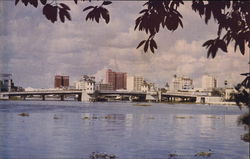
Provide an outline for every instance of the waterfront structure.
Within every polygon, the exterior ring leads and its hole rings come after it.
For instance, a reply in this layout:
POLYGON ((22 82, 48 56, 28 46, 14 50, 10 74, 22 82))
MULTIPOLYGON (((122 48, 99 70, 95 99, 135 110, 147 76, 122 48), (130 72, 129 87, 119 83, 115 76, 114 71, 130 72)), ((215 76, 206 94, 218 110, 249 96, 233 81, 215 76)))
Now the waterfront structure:
POLYGON ((54 88, 65 88, 69 87, 69 76, 56 75, 54 81, 54 88))
POLYGON ((192 90, 194 88, 193 84, 193 80, 191 78, 185 77, 177 77, 177 75, 174 75, 174 77, 170 86, 170 90, 173 91, 185 91, 192 90))
POLYGON ((200 103, 205 104, 205 103, 210 104, 217 104, 222 102, 223 100, 223 98, 222 97, 214 96, 197 96, 196 99, 196 103, 200 103))
POLYGON ((217 87, 217 80, 215 79, 216 78, 210 75, 205 75, 203 76, 202 77, 202 89, 206 91, 211 91, 215 88, 217 87))
POLYGON ((156 88, 154 83, 149 83, 145 81, 144 80, 141 86, 141 92, 153 92, 157 91, 157 88, 156 88))
POLYGON ((75 84, 76 89, 80 89, 86 91, 88 93, 93 93, 95 90, 95 77, 91 76, 83 75, 81 79, 77 82, 75 84))
POLYGON ((238 93, 237 92, 234 88, 227 88, 223 91, 225 92, 224 94, 224 98, 227 102, 228 101, 234 100, 234 94, 238 93))
POLYGON ((130 91, 141 91, 141 87, 142 87, 144 81, 143 77, 139 76, 128 76, 127 79, 127 85, 126 83, 127 87, 127 90, 130 91))
POLYGON ((106 83, 111 85, 113 86, 113 90, 124 89, 126 89, 126 83, 127 77, 127 73, 123 72, 114 72, 110 69, 109 68, 106 72, 106 83))
POLYGON ((12 78, 12 74, 0 74, 0 92, 9 92, 13 89, 11 88, 14 88, 14 84, 12 78))

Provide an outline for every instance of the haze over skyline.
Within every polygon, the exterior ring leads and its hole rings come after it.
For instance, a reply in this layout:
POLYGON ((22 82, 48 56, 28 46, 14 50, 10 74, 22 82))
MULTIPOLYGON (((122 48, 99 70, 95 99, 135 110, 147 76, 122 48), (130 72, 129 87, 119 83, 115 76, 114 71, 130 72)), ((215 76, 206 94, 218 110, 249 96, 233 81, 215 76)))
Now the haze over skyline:
POLYGON ((54 25, 43 16, 41 8, 37 9, 31 6, 26 7, 22 4, 15 6, 14 1, 0 1, 0 73, 12 73, 15 84, 23 87, 46 88, 53 87, 54 76, 57 74, 70 75, 70 83, 77 80, 84 74, 93 75, 99 80, 101 79, 105 70, 109 68, 115 71, 127 72, 132 75, 140 75, 144 77, 148 80, 156 83, 160 86, 164 86, 166 82, 170 82, 174 74, 187 76, 195 80, 195 87, 200 87, 201 76, 205 74, 210 74, 218 78, 219 86, 223 86, 223 81, 228 79, 229 83, 235 84, 240 82, 244 79, 239 73, 248 72, 248 63, 249 49, 243 57, 238 50, 235 54, 232 46, 228 47, 228 54, 219 51, 215 59, 207 59, 206 50, 201 45, 210 38, 215 38, 217 28, 212 19, 207 26, 199 15, 192 10, 190 2, 186 2, 180 11, 183 16, 183 21, 184 29, 180 28, 173 32, 166 30, 161 30, 160 34, 156 35, 156 40, 159 48, 155 54, 149 52, 145 53, 140 49, 136 49, 139 42, 147 38, 144 32, 134 31, 134 21, 138 16, 144 2, 134 2, 114 1, 112 5, 108 6, 111 16, 111 20, 109 24, 105 24, 103 20, 98 24, 94 22, 85 21, 86 13, 81 12, 83 8, 91 3, 86 2, 76 6, 73 2, 64 2, 71 6, 71 10, 72 21, 66 21, 65 23, 57 22, 54 25))

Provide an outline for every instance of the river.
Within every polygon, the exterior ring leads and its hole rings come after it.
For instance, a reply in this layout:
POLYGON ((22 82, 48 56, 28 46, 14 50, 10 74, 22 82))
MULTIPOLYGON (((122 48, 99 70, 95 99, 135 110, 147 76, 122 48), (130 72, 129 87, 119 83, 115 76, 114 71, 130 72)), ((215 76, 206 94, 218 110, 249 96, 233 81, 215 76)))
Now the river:
POLYGON ((176 154, 175 159, 202 158, 201 156, 194 156, 199 152, 212 152, 211 159, 248 159, 249 153, 249 144, 241 140, 240 136, 247 132, 243 126, 237 124, 237 117, 247 111, 246 108, 242 110, 235 106, 202 105, 198 104, 159 104, 155 103, 150 106, 135 106, 131 103, 92 103, 57 101, 0 101, 0 159, 67 159, 88 159, 92 152, 105 153, 115 155, 120 159, 164 159, 171 158, 170 154, 176 154), (21 116, 20 113, 27 113, 28 116, 21 116))

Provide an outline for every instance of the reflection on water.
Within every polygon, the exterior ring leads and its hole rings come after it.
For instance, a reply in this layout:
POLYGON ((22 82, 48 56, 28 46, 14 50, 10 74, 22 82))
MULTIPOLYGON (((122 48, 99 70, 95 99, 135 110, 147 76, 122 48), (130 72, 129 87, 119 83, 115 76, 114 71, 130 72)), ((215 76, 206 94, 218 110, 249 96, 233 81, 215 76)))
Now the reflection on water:
POLYGON ((243 127, 237 125, 237 119, 240 114, 247 110, 240 111, 237 107, 196 105, 178 105, 154 104, 150 107, 136 107, 129 103, 91 103, 69 102, 28 102, 0 101, 0 158, 89 158, 92 152, 96 152, 116 155, 120 159, 133 159, 138 158, 155 159, 168 158, 170 154, 178 154, 177 158, 201 158, 198 156, 193 156, 198 153, 212 150, 213 153, 210 158, 230 159, 241 158, 248 158, 249 153, 248 148, 249 145, 240 140, 240 135, 246 132, 243 127), (23 112, 27 112, 30 116, 24 117, 17 115, 23 112))

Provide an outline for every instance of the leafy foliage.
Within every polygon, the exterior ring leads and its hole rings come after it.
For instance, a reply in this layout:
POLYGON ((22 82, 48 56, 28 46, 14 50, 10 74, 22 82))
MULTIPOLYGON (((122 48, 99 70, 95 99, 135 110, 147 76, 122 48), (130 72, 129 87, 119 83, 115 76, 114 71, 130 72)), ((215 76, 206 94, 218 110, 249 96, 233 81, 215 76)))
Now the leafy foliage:
POLYGON ((238 46, 242 55, 246 54, 245 53, 245 46, 247 43, 250 48, 250 2, 248 1, 209 1, 197 0, 193 0, 192 9, 196 12, 198 12, 200 16, 204 18, 206 24, 208 23, 212 16, 218 25, 217 39, 221 39, 223 41, 223 45, 222 42, 216 44, 210 40, 204 43, 203 46, 209 47, 208 52, 208 58, 211 54, 213 59, 217 52, 218 48, 221 48, 225 53, 227 49, 222 49, 222 45, 224 48, 228 46, 230 42, 235 41, 235 52, 238 46), (223 36, 222 33, 224 30, 225 34, 223 36), (214 43, 214 45, 211 44, 214 43))
MULTIPOLYGON (((238 93, 235 94, 235 100, 237 104, 241 109, 242 105, 246 105, 250 110, 250 73, 243 73, 245 74, 240 74, 246 76, 246 77, 242 82, 242 83, 237 85, 235 88, 236 89, 238 93)), ((240 116, 238 123, 241 124, 245 125, 248 129, 249 131, 250 127, 250 112, 249 112, 240 116)), ((250 142, 250 137, 249 139, 250 133, 250 132, 249 132, 245 134, 242 139, 247 142, 250 142)))
POLYGON ((144 40, 140 42, 137 48, 138 48, 144 44, 144 52, 147 52, 149 46, 152 53, 154 53, 154 49, 158 49, 156 43, 153 38, 154 38, 155 34, 159 32, 160 28, 166 28, 171 31, 175 31, 179 26, 183 27, 182 20, 181 22, 182 15, 179 13, 178 8, 180 4, 184 4, 183 1, 162 1, 150 0, 143 5, 147 8, 140 11, 141 16, 138 17, 135 22, 135 30, 137 29, 140 31, 144 31, 147 33, 145 34, 150 34, 148 40, 144 40))
POLYGON ((227 52, 227 48, 226 44, 223 40, 216 38, 218 39, 210 40, 209 40, 203 44, 203 48, 204 47, 208 48, 207 57, 209 57, 211 55, 213 59, 215 57, 217 52, 219 48, 225 52, 227 52))
MULTIPOLYGON (((207 57, 215 57, 219 49, 227 53, 227 47, 233 41, 235 50, 240 49, 241 54, 245 55, 246 45, 250 48, 250 1, 216 1, 194 0, 192 2, 192 9, 199 14, 206 24, 213 18, 218 25, 217 38, 208 40, 202 45, 207 48, 207 57)), ((183 0, 147 0, 147 2, 143 4, 144 9, 139 12, 140 16, 135 21, 135 30, 143 31, 147 34, 149 34, 149 38, 140 42, 137 48, 138 48, 144 45, 143 49, 146 53, 150 49, 153 54, 157 48, 158 48, 154 39, 155 35, 162 29, 166 29, 172 32, 183 26, 182 19, 182 14, 178 10, 180 6, 185 4, 183 0)), ((58 4, 56 0, 52 0, 49 4, 47 0, 15 0, 16 5, 21 1, 25 6, 30 5, 37 7, 40 2, 43 6, 43 13, 47 19, 53 23, 60 19, 63 23, 66 19, 71 20, 70 7, 63 3, 58 4)), ((90 20, 99 23, 101 17, 104 19, 107 24, 110 20, 110 15, 108 10, 104 6, 110 5, 113 2, 104 0, 100 6, 89 6, 83 9, 84 12, 90 10, 86 16, 86 21, 90 20)), ((84 2, 86 0, 74 0, 75 4, 77 5, 79 1, 84 2)))
POLYGON ((103 5, 108 5, 112 3, 111 1, 104 1, 101 6, 89 6, 83 9, 83 12, 88 10, 91 9, 93 10, 89 11, 89 12, 86 17, 86 22, 89 19, 93 21, 94 19, 98 24, 101 17, 106 21, 104 22, 109 23, 110 19, 109 11, 105 8, 104 9, 103 5))
POLYGON ((242 74, 240 75, 245 75, 246 77, 242 82, 242 83, 237 85, 235 88, 236 89, 238 93, 234 95, 236 96, 235 97, 237 105, 241 106, 241 104, 247 105, 250 109, 250 91, 249 93, 250 89, 250 73, 244 73, 246 74, 242 74))

